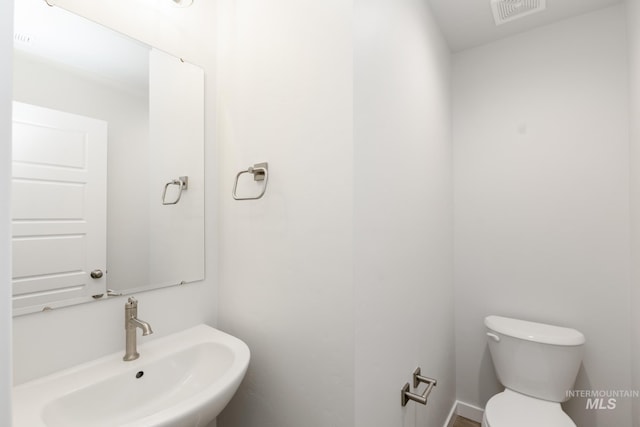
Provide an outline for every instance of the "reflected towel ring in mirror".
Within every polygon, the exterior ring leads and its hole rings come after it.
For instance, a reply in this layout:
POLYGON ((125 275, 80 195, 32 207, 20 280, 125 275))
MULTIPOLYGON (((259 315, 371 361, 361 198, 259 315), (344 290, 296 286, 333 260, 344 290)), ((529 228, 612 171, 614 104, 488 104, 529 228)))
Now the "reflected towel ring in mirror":
POLYGON ((162 205, 173 205, 177 204, 180 200, 182 195, 183 190, 188 190, 188 176, 181 176, 177 179, 175 179, 165 184, 162 196, 162 205), (168 187, 172 185, 178 185, 179 189, 176 199, 172 202, 166 202, 166 195, 168 187))

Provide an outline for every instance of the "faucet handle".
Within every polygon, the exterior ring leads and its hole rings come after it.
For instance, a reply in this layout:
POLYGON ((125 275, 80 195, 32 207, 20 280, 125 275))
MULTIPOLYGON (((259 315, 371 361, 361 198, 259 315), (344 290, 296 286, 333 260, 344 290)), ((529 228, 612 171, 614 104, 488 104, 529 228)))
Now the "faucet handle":
POLYGON ((129 296, 128 301, 125 305, 125 308, 137 308, 138 302, 134 297, 130 297, 129 296))

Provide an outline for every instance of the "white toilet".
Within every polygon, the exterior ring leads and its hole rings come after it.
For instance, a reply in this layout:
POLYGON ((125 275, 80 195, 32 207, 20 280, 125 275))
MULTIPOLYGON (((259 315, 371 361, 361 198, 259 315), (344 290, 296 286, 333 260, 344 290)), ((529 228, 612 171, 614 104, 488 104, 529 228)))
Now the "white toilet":
POLYGON ((489 348, 498 378, 507 390, 492 397, 487 403, 481 427, 577 427, 562 409, 560 403, 568 400, 567 391, 572 390, 581 363, 585 338, 583 334, 573 329, 496 316, 487 316, 485 320, 489 348))

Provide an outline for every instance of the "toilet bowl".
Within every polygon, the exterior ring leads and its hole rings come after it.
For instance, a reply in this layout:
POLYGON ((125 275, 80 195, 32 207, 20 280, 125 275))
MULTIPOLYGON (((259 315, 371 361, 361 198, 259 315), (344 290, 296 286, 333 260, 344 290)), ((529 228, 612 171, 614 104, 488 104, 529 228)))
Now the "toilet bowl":
POLYGON ((567 414, 563 412, 560 403, 541 400, 517 393, 511 390, 507 389, 505 391, 492 397, 487 404, 485 410, 481 427, 576 427, 576 425, 567 414))
POLYGON ((485 320, 489 348, 498 379, 506 387, 505 391, 495 395, 487 402, 481 427, 576 427, 575 423, 562 409, 560 403, 568 400, 569 392, 574 384, 582 358, 585 339, 583 334, 573 329, 527 321, 496 316, 487 316, 485 320))

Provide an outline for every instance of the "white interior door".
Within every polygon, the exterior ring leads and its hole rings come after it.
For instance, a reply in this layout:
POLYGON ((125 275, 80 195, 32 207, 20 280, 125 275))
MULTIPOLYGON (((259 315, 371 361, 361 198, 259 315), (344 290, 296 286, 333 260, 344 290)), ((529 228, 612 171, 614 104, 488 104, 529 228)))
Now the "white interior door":
POLYGON ((106 274, 106 217, 107 123, 103 121, 22 103, 14 102, 13 107, 12 219, 13 233, 13 302, 15 315, 92 299, 92 295, 103 294, 106 289, 106 275, 96 279, 90 276, 91 271, 100 270, 106 274))

